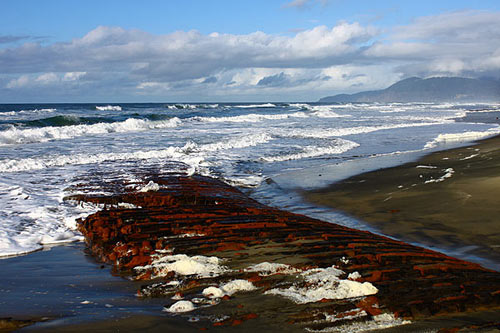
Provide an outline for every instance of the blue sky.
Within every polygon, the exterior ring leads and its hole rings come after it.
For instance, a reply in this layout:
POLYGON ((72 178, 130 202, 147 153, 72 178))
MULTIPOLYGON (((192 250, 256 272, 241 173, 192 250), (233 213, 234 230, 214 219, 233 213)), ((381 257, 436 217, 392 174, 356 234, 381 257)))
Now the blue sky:
POLYGON ((434 76, 500 77, 500 1, 360 1, 326 0, 224 1, 220 0, 146 1, 4 0, 0 3, 3 18, 0 22, 0 102, 197 101, 311 101, 330 94, 384 88, 402 78, 413 76, 429 77, 434 76))

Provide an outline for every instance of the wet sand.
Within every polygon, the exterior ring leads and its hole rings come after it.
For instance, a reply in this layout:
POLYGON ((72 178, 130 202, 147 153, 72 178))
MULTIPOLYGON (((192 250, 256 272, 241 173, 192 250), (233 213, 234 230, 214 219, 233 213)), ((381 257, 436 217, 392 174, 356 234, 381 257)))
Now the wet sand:
MULTIPOLYGON (((132 281, 125 276, 119 276, 113 273, 111 266, 100 263, 88 254, 84 243, 72 243, 67 245, 50 248, 23 256, 0 259, 1 268, 0 273, 0 332, 9 332, 14 330, 22 332, 128 332, 133 331, 156 332, 199 332, 201 328, 216 330, 213 324, 214 318, 254 311, 257 306, 264 310, 259 317, 242 323, 237 326, 224 327, 224 331, 233 332, 279 331, 287 317, 276 318, 273 309, 280 308, 283 315, 296 305, 278 298, 268 298, 266 302, 254 295, 242 295, 236 299, 228 300, 217 306, 199 309, 194 313, 169 314, 163 311, 163 307, 176 302, 167 297, 154 297, 142 298, 135 296, 145 281, 132 281)), ((303 332, 298 328, 288 328, 289 332, 303 332)))
POLYGON ((384 234, 401 240, 443 250, 458 257, 478 262, 490 268, 500 271, 500 136, 477 142, 471 146, 432 153, 416 161, 395 167, 383 169, 358 175, 318 190, 304 192, 306 200, 318 205, 328 206, 347 213, 368 223, 384 234))
POLYGON ((28 325, 28 328, 39 327, 51 327, 68 323, 86 322, 105 319, 109 320, 126 317, 140 309, 142 313, 152 312, 162 308, 162 302, 157 300, 151 300, 148 304, 136 298, 135 293, 139 285, 110 273, 110 266, 101 264, 85 253, 84 243, 74 243, 63 246, 58 246, 24 256, 7 258, 0 260, 2 267, 0 271, 0 318, 4 318, 4 325, 0 327, 0 331, 28 325), (11 317, 14 322, 6 319, 11 317))

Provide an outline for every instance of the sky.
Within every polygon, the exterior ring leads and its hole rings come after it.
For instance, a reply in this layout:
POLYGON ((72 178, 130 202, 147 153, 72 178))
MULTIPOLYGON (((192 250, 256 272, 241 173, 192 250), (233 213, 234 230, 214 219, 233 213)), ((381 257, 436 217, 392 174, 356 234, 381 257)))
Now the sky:
POLYGON ((115 102, 194 102, 315 101, 324 96, 385 88, 399 80, 409 77, 457 76, 475 78, 500 78, 500 1, 426 0, 417 1, 329 0, 254 0, 250 1, 220 0, 81 0, 0 0, 0 103, 115 102))

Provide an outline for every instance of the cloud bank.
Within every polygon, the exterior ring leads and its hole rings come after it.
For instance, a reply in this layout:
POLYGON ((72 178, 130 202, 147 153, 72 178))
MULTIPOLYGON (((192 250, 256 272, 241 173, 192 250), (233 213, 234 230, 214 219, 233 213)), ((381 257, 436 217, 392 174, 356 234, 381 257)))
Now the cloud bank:
POLYGON ((332 27, 320 26, 288 36, 268 34, 259 31, 243 35, 215 33, 203 34, 196 31, 179 31, 162 35, 156 35, 138 30, 128 30, 118 27, 99 26, 82 37, 68 42, 47 44, 29 42, 8 48, 9 42, 21 40, 12 36, 0 36, 4 46, 0 51, 0 95, 3 99, 34 98, 41 95, 56 99, 87 98, 117 100, 124 96, 137 100, 178 100, 229 99, 242 100, 269 99, 296 100, 316 98, 328 93, 382 88, 403 77, 416 75, 424 77, 439 75, 486 76, 500 77, 500 12, 463 11, 419 18, 407 25, 395 27, 388 31, 356 23, 340 22, 332 27))

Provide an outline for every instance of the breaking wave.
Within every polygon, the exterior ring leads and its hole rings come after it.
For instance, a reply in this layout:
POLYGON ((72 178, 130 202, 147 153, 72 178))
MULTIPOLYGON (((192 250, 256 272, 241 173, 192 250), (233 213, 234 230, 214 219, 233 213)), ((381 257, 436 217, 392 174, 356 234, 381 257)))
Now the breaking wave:
POLYGON ((243 105, 236 105, 233 107, 238 108, 273 108, 278 107, 274 104, 270 103, 264 103, 266 104, 261 104, 243 105))
MULTIPOLYGON (((178 126, 182 121, 175 117, 168 120, 162 121, 153 121, 131 118, 122 122, 106 123, 98 123, 90 125, 50 126, 38 128, 24 128, 20 129, 13 126, 6 130, 0 132, 0 145, 20 144, 24 144, 66 139, 82 136, 94 135, 117 132, 133 132, 149 130, 153 129, 170 128, 178 126)), ((70 118, 64 115, 64 121, 68 122, 70 118)))
POLYGON ((322 129, 288 129, 284 130, 280 129, 276 129, 275 134, 285 137, 310 138, 317 138, 317 139, 333 137, 340 137, 358 134, 368 133, 383 130, 412 127, 436 125, 436 123, 406 123, 402 124, 379 126, 363 126, 342 128, 322 129))
POLYGON ((176 110, 182 110, 207 109, 214 109, 219 107, 219 104, 175 104, 171 105, 166 105, 165 107, 169 109, 176 110))
POLYGON ((484 131, 471 131, 459 133, 453 133, 439 134, 436 138, 429 142, 427 142, 424 148, 429 149, 434 148, 441 144, 453 143, 466 142, 471 142, 477 140, 486 138, 500 133, 500 126, 484 131))
POLYGON ((309 146, 303 147, 301 152, 290 154, 274 156, 264 157, 260 158, 266 162, 278 162, 301 159, 319 157, 319 156, 341 154, 359 146, 359 144, 355 142, 348 140, 340 139, 336 139, 332 145, 328 146, 318 147, 320 146, 309 146))
POLYGON ((128 160, 140 160, 165 159, 179 161, 197 168, 206 158, 208 153, 212 153, 224 150, 250 147, 265 143, 273 139, 270 135, 263 133, 259 133, 254 135, 244 135, 220 142, 200 145, 190 141, 181 147, 169 147, 165 149, 118 153, 85 154, 63 155, 57 155, 38 158, 31 158, 3 160, 0 166, 0 172, 13 172, 37 170, 68 165, 93 164, 111 161, 128 160))
POLYGON ((121 111, 122 109, 122 107, 118 105, 108 105, 104 106, 95 106, 96 109, 100 111, 121 111))
POLYGON ((210 122, 231 122, 235 123, 246 122, 260 122, 266 120, 280 120, 292 118, 305 118, 309 116, 303 112, 294 112, 296 113, 284 114, 250 114, 237 116, 219 117, 196 117, 190 118, 197 121, 210 122))
POLYGON ((41 109, 32 109, 15 111, 0 112, 0 116, 8 116, 25 115, 34 114, 51 113, 57 111, 55 108, 43 108, 41 109))
MULTIPOLYGON (((420 153, 427 142, 426 148, 443 148, 445 143, 467 142, 500 133, 495 115, 480 112, 499 112, 499 105, 467 105, 420 103, 354 103, 350 104, 284 103, 242 103, 214 104, 192 103, 178 104, 168 103, 100 104, 86 104, 0 105, 0 205, 0 256, 20 254, 40 249, 45 244, 82 239, 77 231, 75 218, 86 216, 94 209, 62 201, 63 197, 82 189, 69 186, 96 179, 113 182, 120 177, 130 177, 135 183, 142 173, 157 172, 188 174, 196 173, 218 177, 238 186, 250 187, 264 184, 253 193, 278 199, 272 204, 290 207, 288 199, 280 196, 281 191, 264 181, 283 174, 283 170, 300 170, 309 171, 318 166, 365 156, 395 156, 394 161, 400 161, 399 155, 411 152, 420 153), (467 112, 477 114, 458 121, 467 112), (480 123, 487 118, 488 123, 480 123)), ((109 189, 98 183, 91 190, 101 193, 109 189)))

